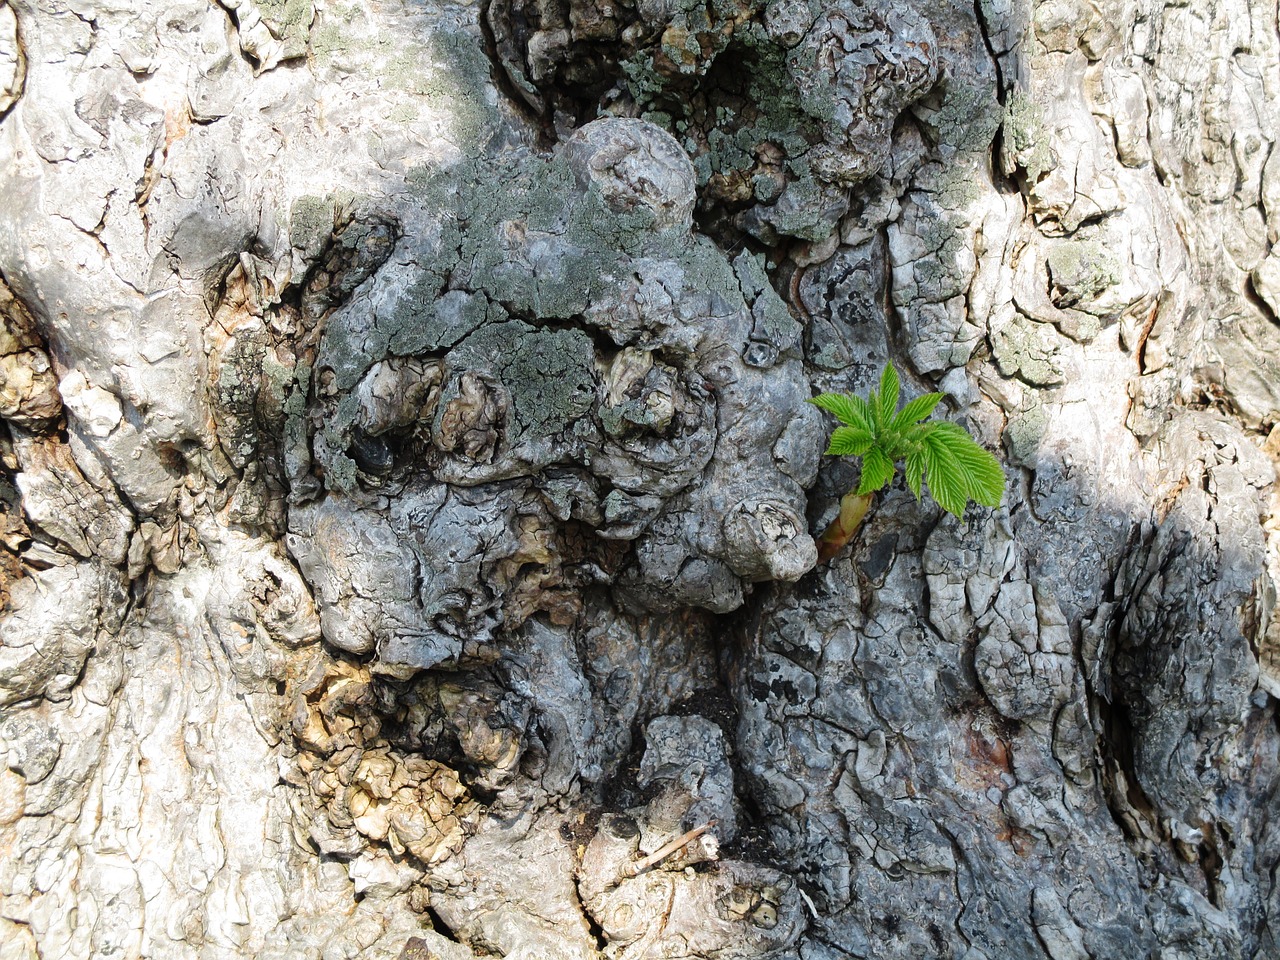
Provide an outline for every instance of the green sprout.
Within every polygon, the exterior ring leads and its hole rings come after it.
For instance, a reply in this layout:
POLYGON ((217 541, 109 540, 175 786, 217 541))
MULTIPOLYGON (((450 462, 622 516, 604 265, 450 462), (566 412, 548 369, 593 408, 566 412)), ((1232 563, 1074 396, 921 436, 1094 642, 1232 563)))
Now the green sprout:
POLYGON ((840 514, 819 540, 819 560, 829 560, 852 536, 869 507, 874 494, 892 481, 899 461, 904 463, 907 484, 918 501, 925 483, 934 500, 946 511, 961 517, 969 501, 995 508, 1002 503, 1005 477, 996 457, 978 445, 965 429, 949 421, 926 421, 944 395, 932 392, 913 399, 899 410, 900 380, 891 363, 882 372, 879 391, 872 390, 865 398, 846 394, 824 393, 807 401, 834 415, 843 424, 834 430, 826 454, 862 457, 862 472, 858 487, 842 499, 840 514))

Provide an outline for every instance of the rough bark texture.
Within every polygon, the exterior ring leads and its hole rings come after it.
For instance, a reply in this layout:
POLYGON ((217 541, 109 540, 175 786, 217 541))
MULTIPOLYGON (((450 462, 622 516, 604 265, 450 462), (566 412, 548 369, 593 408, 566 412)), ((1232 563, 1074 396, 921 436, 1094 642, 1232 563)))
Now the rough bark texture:
POLYGON ((1272 620, 1280 541, 1273 461, 1280 455, 1280 47, 1276 5, 1250 1, 797 0, 476 2, 0 0, 0 958, 750 958, 1197 958, 1280 957, 1280 623, 1272 620), (880 499, 847 551, 817 568, 814 540, 856 478, 856 466, 820 459, 829 423, 803 400, 819 390, 866 390, 888 359, 1003 458, 1006 505, 954 519, 896 487, 880 499))

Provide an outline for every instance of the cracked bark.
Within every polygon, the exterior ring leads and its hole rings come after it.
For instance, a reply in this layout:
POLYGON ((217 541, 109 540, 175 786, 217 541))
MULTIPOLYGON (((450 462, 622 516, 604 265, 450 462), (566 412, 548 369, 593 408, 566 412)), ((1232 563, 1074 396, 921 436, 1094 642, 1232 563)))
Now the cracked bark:
POLYGON ((1272 614, 1280 564, 1278 276, 1280 45, 1274 3, 857 3, 487 4, 253 2, 89 8, 0 0, 0 946, 0 958, 159 957, 902 958, 1273 957, 1277 944, 1280 624, 1272 614), (819 565, 815 545, 857 469, 819 456, 827 426, 807 396, 870 387, 888 360, 1003 458, 1009 481, 1004 507, 955 520, 897 487, 879 499, 846 549, 819 565))

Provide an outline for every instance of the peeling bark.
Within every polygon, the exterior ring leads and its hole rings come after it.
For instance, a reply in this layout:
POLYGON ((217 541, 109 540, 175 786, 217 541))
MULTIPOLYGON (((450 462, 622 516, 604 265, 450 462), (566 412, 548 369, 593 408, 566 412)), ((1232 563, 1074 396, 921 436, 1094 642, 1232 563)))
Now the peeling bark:
POLYGON ((1280 625, 1272 610, 1280 571, 1280 335, 1277 9, 1249 1, 962 4, 768 1, 463 5, 272 0, 120 7, 0 1, 0 945, 0 957, 559 958, 1235 958, 1277 956, 1280 625), (906 393, 946 392, 941 410, 999 453, 1009 478, 1003 507, 953 518, 896 485, 836 538, 825 537, 857 468, 821 457, 828 424, 805 400, 818 391, 864 392, 887 361, 903 370, 906 393))

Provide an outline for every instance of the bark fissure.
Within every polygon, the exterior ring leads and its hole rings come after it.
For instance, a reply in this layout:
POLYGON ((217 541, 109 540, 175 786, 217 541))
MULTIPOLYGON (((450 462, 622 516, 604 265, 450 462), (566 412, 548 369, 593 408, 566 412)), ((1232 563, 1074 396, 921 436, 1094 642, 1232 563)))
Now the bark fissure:
POLYGON ((0 3, 0 663, 0 953, 6 957, 175 956, 671 958, 1263 956, 1270 948, 1278 843, 1268 806, 1280 782, 1280 622, 1271 614, 1279 572, 1272 428, 1280 418, 1274 83, 1277 33, 1274 10, 1198 0, 1142 12, 1119 3, 950 7, 929 3, 540 4, 502 0, 475 7, 228 0, 215 7, 61 13, 0 3), (953 518, 899 486, 886 489, 849 543, 822 560, 814 540, 857 479, 857 466, 820 455, 832 425, 806 400, 818 392, 864 393, 891 362, 1007 465, 1003 506, 953 518))

